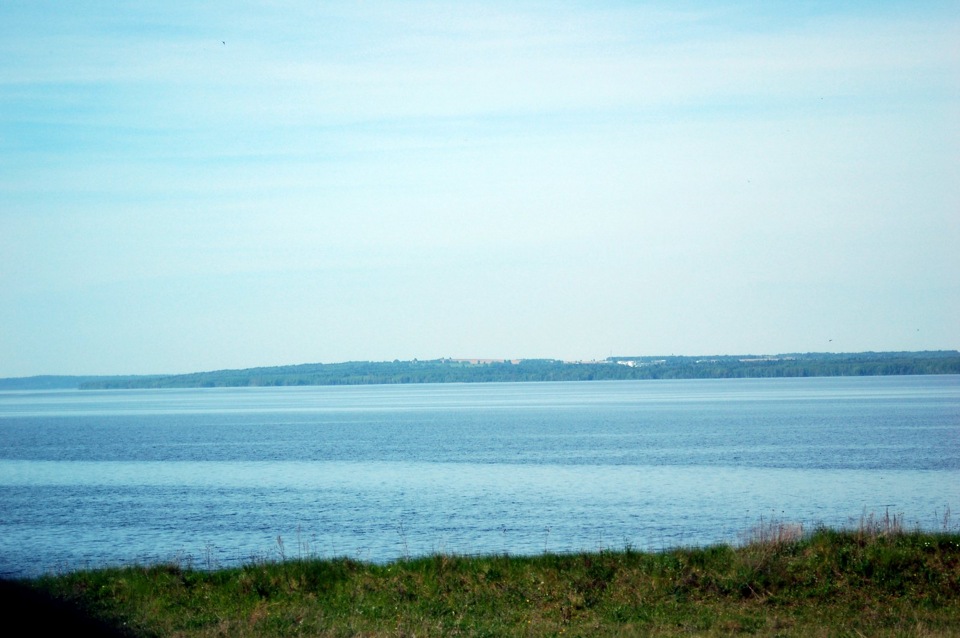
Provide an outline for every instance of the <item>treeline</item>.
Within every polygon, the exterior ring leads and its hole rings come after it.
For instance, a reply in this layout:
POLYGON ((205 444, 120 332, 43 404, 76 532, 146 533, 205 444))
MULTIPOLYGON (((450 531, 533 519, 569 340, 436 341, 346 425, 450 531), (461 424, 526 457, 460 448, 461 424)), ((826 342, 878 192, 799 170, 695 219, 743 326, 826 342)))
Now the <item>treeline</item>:
POLYGON ((135 379, 142 380, 161 377, 157 376, 148 377, 144 376, 139 377, 127 376, 102 376, 92 375, 80 376, 58 375, 38 375, 38 376, 7 378, 0 378, 0 391, 39 391, 74 390, 89 383, 95 386, 110 383, 126 384, 135 379))
POLYGON ((79 384, 80 389, 161 388, 385 384, 619 380, 847 376, 960 374, 960 352, 954 351, 859 353, 851 354, 809 353, 771 356, 655 357, 611 357, 603 361, 573 363, 550 359, 531 359, 509 362, 472 363, 450 359, 379 362, 362 361, 326 364, 310 364, 205 372, 168 376, 130 377, 108 377, 86 380, 79 384))
POLYGON ((742 356, 643 358, 613 358, 619 361, 635 361, 639 374, 636 378, 680 379, 689 378, 742 378, 911 375, 938 374, 960 374, 960 354, 956 351, 935 351, 931 352, 872 352, 845 354, 823 353, 797 353, 772 356, 742 356))

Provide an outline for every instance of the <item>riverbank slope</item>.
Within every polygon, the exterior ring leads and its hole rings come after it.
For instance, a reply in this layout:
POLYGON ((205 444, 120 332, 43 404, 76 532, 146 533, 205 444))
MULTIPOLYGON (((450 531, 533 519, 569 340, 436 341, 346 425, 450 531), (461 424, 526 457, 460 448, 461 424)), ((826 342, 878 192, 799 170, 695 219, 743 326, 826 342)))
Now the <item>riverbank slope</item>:
POLYGON ((11 597, 3 597, 8 625, 20 616, 40 634, 45 624, 56 623, 66 604, 109 632, 135 636, 560 636, 659 636, 748 634, 758 636, 960 636, 960 534, 905 532, 889 525, 854 531, 818 530, 810 535, 793 526, 771 526, 743 547, 720 546, 649 553, 629 550, 565 555, 464 557, 439 555, 378 565, 346 559, 302 559, 252 564, 239 568, 207 571, 176 564, 79 572, 16 583, 18 589, 47 597, 52 613, 39 606, 10 608, 11 597))

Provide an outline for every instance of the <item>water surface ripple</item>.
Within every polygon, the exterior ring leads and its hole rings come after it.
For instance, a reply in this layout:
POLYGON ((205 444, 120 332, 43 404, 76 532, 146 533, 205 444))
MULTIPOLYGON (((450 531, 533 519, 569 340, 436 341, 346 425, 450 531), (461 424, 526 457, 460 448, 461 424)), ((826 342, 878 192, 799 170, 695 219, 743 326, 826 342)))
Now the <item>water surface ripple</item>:
POLYGON ((763 518, 825 525, 852 525, 864 512, 903 513, 908 524, 938 530, 949 507, 957 502, 960 473, 960 376, 767 379, 40 392, 0 392, 0 572, 12 576, 106 564, 179 560, 205 566, 306 554, 343 555, 379 561, 427 553, 530 553, 632 546, 645 549, 734 541, 763 518))

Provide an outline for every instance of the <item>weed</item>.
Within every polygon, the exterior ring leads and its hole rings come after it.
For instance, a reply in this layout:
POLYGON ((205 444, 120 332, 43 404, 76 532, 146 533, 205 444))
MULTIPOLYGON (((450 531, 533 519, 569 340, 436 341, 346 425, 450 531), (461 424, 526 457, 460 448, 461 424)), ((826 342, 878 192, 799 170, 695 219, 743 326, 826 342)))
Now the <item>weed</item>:
MULTIPOLYGON (((140 636, 392 636, 535 636, 726 635, 747 633, 758 636, 960 636, 960 534, 949 532, 928 533, 904 530, 902 516, 863 516, 858 526, 847 529, 813 529, 765 520, 739 545, 643 552, 632 549, 526 557, 434 555, 379 565, 346 559, 313 559, 298 539, 298 554, 290 560, 252 562, 240 568, 196 571, 184 564, 69 572, 20 583, 62 605, 66 603, 97 621, 140 636)), ((283 560, 287 553, 279 536, 276 552, 283 560)), ((7 616, 14 620, 22 610, 10 609, 7 616)))

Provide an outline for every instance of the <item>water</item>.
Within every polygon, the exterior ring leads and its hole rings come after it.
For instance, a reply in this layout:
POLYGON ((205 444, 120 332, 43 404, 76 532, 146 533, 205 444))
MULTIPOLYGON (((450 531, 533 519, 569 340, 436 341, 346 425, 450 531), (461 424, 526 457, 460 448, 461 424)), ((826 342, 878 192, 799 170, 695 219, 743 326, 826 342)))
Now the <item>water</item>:
POLYGON ((735 542, 762 519, 839 526, 855 524, 865 512, 904 514, 907 525, 939 530, 960 492, 960 376, 379 386, 0 393, 0 575, 25 575, 103 565, 179 561, 203 567, 301 555, 342 556, 378 561, 437 552, 521 554, 631 547, 656 550, 681 545, 735 542))

